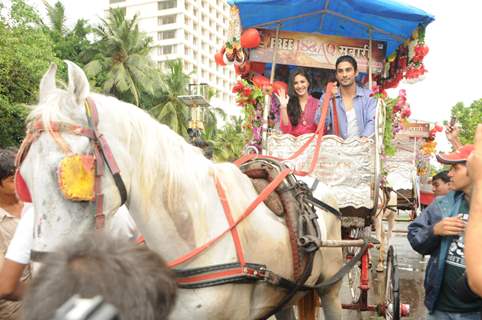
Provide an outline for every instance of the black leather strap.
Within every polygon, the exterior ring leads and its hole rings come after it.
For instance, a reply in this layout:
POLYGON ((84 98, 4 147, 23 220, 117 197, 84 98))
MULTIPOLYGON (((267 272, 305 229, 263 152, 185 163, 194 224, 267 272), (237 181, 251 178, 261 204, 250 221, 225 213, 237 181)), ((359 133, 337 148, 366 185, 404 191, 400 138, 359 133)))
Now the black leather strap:
POLYGON ((317 207, 321 209, 327 210, 329 212, 333 214, 338 218, 341 219, 341 212, 335 208, 320 200, 315 198, 312 196, 306 196, 305 198, 308 202, 317 207))

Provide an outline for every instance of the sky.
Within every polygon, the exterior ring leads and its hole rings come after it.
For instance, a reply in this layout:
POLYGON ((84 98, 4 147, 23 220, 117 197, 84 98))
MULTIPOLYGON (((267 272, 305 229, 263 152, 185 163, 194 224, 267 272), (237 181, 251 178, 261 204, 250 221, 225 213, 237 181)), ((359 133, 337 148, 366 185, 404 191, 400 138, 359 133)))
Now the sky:
MULTIPOLYGON (((424 80, 413 84, 399 84, 399 89, 406 89, 412 112, 412 119, 434 122, 442 122, 449 119, 451 107, 460 101, 467 106, 475 100, 482 98, 482 82, 480 78, 482 73, 482 65, 480 56, 482 55, 482 41, 480 41, 480 33, 482 29, 482 19, 480 15, 480 0, 461 0, 457 1, 441 0, 400 0, 400 1, 419 8, 435 16, 435 20, 427 27, 426 36, 426 43, 429 47, 430 51, 424 61, 425 67, 428 71, 424 80)), ((71 24, 79 18, 87 19, 95 22, 104 13, 103 9, 107 6, 108 0, 63 0, 68 18, 67 24, 71 24)), ((439 144, 439 150, 448 150, 449 146, 443 134, 439 134, 437 140, 439 144)), ((43 8, 42 0, 26 0, 42 10, 43 8)), ((389 95, 397 95, 397 91, 392 90, 389 95)), ((55 0, 47 0, 53 4, 55 0)))

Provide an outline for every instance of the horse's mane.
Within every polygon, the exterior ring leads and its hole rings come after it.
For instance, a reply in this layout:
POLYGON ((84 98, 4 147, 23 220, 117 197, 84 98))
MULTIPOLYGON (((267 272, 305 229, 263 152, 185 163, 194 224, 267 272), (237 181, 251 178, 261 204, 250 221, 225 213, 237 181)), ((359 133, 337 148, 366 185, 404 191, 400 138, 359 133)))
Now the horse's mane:
MULTIPOLYGON (((206 188, 202 184, 203 178, 214 164, 204 157, 200 149, 191 145, 165 125, 159 123, 146 112, 135 106, 121 101, 115 98, 97 94, 91 94, 98 108, 100 117, 107 108, 109 120, 99 119, 103 129, 108 127, 119 132, 115 135, 120 135, 126 139, 129 154, 138 161, 139 165, 133 173, 138 180, 142 190, 139 190, 147 202, 153 196, 155 184, 162 180, 164 186, 163 195, 167 208, 171 212, 175 211, 180 204, 180 199, 183 195, 182 184, 189 183, 193 190, 197 190, 201 194, 197 197, 201 202, 204 197, 201 192, 206 188)), ((35 107, 28 117, 29 121, 40 117, 46 126, 52 121, 58 121, 86 126, 87 122, 84 110, 80 111, 69 93, 64 90, 56 89, 40 104, 35 107)), ((199 203, 195 206, 204 208, 204 203, 199 203)))

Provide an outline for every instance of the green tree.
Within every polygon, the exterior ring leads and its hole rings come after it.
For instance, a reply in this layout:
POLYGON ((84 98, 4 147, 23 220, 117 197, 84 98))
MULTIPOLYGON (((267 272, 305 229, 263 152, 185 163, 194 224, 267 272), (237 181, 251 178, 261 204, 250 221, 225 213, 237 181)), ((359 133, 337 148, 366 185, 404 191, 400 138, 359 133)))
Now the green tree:
POLYGON ((456 105, 452 107, 451 112, 452 117, 455 117, 461 128, 459 137, 463 145, 464 144, 474 143, 475 130, 478 124, 482 122, 482 99, 480 99, 472 102, 471 106, 465 107, 462 102, 457 103, 456 105))
POLYGON ((87 59, 89 58, 87 54, 91 48, 91 43, 88 39, 88 35, 92 32, 91 26, 83 19, 78 20, 73 28, 69 29, 65 24, 66 19, 64 5, 59 1, 52 5, 51 5, 45 0, 43 1, 47 11, 48 23, 43 22, 42 26, 44 30, 51 38, 54 44, 54 51, 57 57, 63 60, 66 59, 74 62, 82 66, 85 64, 87 59))
POLYGON ((28 109, 20 104, 12 104, 7 100, 5 96, 0 95, 0 148, 3 148, 11 146, 18 146, 21 142, 24 136, 25 128, 25 120, 28 113, 28 109))
POLYGON ((159 102, 153 107, 149 111, 158 121, 167 125, 172 129, 187 138, 187 129, 189 116, 189 108, 182 102, 178 98, 177 96, 186 95, 190 79, 188 75, 184 73, 183 68, 182 61, 178 59, 166 62, 167 72, 161 76, 161 89, 158 96, 159 102))
POLYGON ((218 122, 219 124, 218 118, 220 118, 224 121, 226 121, 227 115, 225 111, 221 108, 215 107, 210 107, 205 110, 204 116, 204 129, 202 135, 203 139, 210 140, 214 139, 218 131, 218 122))
POLYGON ((53 45, 52 41, 39 27, 40 18, 37 12, 22 0, 13 0, 10 10, 5 10, 0 18, 0 139, 0 145, 5 146, 18 144, 24 134, 24 122, 27 111, 24 105, 34 103, 37 99, 39 82, 51 62, 59 63, 52 49, 53 45))
POLYGON ((95 44, 95 53, 92 61, 85 65, 84 69, 88 75, 94 79, 96 86, 101 87, 104 93, 112 94, 121 99, 132 102, 139 106, 142 91, 152 95, 159 82, 159 75, 153 61, 149 58, 150 46, 152 39, 148 37, 143 33, 139 31, 138 24, 138 15, 134 16, 132 20, 126 19, 124 10, 120 9, 113 9, 106 20, 102 20, 102 24, 94 30, 95 34, 100 37, 99 41, 95 44))
POLYGON ((239 158, 242 154, 247 140, 246 133, 243 131, 242 126, 243 121, 241 117, 236 117, 232 116, 229 122, 226 123, 222 128, 218 130, 214 138, 207 141, 212 144, 213 148, 214 156, 214 160, 219 162, 228 161, 233 161, 239 158))

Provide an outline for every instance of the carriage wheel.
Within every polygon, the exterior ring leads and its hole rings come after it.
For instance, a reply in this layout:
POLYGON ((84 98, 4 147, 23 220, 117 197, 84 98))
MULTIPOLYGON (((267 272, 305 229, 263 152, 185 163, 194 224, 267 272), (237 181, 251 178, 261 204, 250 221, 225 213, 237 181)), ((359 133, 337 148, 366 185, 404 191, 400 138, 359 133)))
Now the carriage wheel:
POLYGON ((393 246, 390 246, 387 255, 387 264, 385 282, 385 297, 384 301, 385 319, 400 320, 400 303, 399 280, 399 274, 396 255, 395 255, 393 246))
MULTIPOLYGON (((359 262, 352 268, 350 270, 347 274, 348 286, 350 293, 352 303, 354 304, 358 303, 361 293, 360 285, 361 271, 361 263, 359 262)), ((359 247, 346 247, 342 250, 344 250, 344 256, 348 263, 351 259, 357 255, 360 249, 359 247)))

